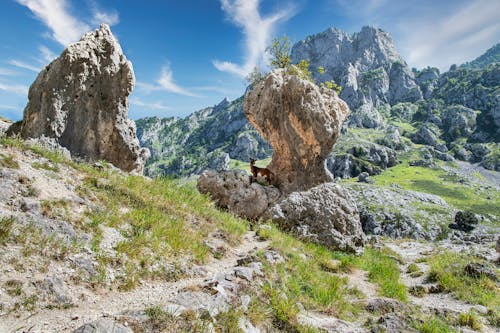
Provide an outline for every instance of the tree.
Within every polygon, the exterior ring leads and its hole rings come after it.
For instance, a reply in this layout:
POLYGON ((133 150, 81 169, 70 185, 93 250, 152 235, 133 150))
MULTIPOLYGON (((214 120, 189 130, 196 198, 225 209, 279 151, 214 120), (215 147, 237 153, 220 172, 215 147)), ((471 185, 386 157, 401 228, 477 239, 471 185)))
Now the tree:
POLYGON ((274 38, 271 45, 265 49, 271 56, 270 62, 273 69, 279 68, 288 69, 291 63, 291 59, 290 55, 291 45, 290 39, 286 36, 279 38, 274 38))

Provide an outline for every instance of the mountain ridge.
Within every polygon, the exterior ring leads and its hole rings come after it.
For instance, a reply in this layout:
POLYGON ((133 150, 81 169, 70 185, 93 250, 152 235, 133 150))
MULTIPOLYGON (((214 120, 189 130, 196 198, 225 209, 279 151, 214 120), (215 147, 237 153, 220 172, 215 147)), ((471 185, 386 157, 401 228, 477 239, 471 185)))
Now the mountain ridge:
MULTIPOLYGON (((456 159, 479 163, 491 170, 500 170, 499 154, 500 112, 499 66, 495 54, 499 52, 498 44, 470 63, 482 63, 484 68, 453 66, 450 71, 441 73, 435 68, 411 69, 397 51, 388 32, 372 27, 363 27, 359 33, 350 34, 335 28, 330 28, 296 43, 292 48, 291 56, 294 63, 309 58, 311 72, 317 82, 336 80, 343 88, 339 96, 346 101, 352 110, 348 123, 349 128, 364 128, 381 129, 395 126, 399 128, 399 133, 413 141, 426 145, 444 160, 456 159), (320 75, 316 69, 321 66, 325 68, 325 73, 320 75), (416 132, 421 132, 425 136, 417 139, 416 132)), ((137 120, 138 134, 141 143, 152 150, 152 157, 145 171, 151 175, 166 174, 176 176, 186 176, 200 173, 211 164, 211 168, 222 169, 227 168, 231 160, 247 161, 251 158, 263 159, 270 156, 272 151, 269 146, 247 122, 242 112, 241 97, 233 101, 224 100, 216 106, 200 110, 185 118, 169 121, 168 130, 157 130, 158 135, 153 139, 151 129, 160 126, 160 121, 152 118, 137 120), (164 150, 159 147, 177 147, 164 150)), ((386 141, 386 146, 377 149, 391 149, 397 145, 393 139, 386 141)), ((366 165, 357 169, 374 169, 366 165)), ((334 173, 334 163, 329 163, 334 173)), ((356 176, 355 172, 346 175, 356 176)), ((337 155, 344 153, 337 151, 337 155)))

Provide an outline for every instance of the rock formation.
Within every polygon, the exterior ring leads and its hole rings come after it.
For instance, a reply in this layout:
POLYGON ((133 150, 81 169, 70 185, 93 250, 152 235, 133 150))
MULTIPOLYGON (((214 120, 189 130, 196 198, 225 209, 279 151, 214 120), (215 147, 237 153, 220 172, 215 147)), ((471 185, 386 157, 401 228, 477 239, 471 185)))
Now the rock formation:
POLYGON ((198 188, 201 193, 209 193, 218 206, 228 209, 234 213, 244 218, 253 219, 257 219, 263 216, 271 206, 281 198, 281 194, 278 189, 272 186, 263 186, 256 182, 250 182, 250 176, 245 172, 241 170, 235 170, 219 172, 212 170, 207 170, 199 177, 198 184, 198 188))
POLYGON ((35 138, 45 136, 57 139, 58 143, 70 150, 71 154, 94 160, 107 160, 123 170, 141 173, 149 154, 147 149, 141 149, 136 134, 135 123, 128 118, 128 97, 134 86, 135 80, 132 64, 126 59, 118 42, 111 32, 109 26, 102 24, 99 29, 84 35, 80 41, 67 47, 60 56, 42 70, 29 90, 29 101, 24 111, 23 121, 15 127, 24 138, 35 138))
POLYGON ((310 60, 313 76, 318 82, 334 80, 342 86, 341 98, 347 102, 353 113, 349 121, 351 125, 370 128, 378 127, 384 123, 378 108, 384 105, 393 105, 399 102, 413 102, 422 98, 422 93, 415 80, 414 75, 394 46, 392 39, 389 33, 373 27, 363 27, 360 32, 352 34, 333 28, 327 30, 321 33, 310 36, 294 45, 291 52, 292 62, 297 63, 304 58, 310 60), (319 74, 316 69, 321 66, 326 70, 323 74, 319 74))
POLYGON ((354 202, 346 190, 336 183, 325 183, 306 191, 292 193, 278 204, 272 207, 269 214, 273 221, 283 230, 291 233, 304 240, 318 243, 333 249, 356 253, 362 250, 365 236, 363 232, 358 211, 354 202))
POLYGON ((268 168, 274 173, 273 183, 277 184, 283 193, 288 193, 299 190, 306 190, 316 185, 331 181, 332 177, 325 167, 325 160, 339 136, 342 123, 349 113, 348 105, 340 99, 335 92, 326 88, 320 88, 311 82, 300 78, 295 75, 288 75, 282 70, 274 70, 265 79, 255 84, 253 88, 248 90, 245 98, 244 111, 249 121, 271 145, 274 151, 273 158, 268 168))

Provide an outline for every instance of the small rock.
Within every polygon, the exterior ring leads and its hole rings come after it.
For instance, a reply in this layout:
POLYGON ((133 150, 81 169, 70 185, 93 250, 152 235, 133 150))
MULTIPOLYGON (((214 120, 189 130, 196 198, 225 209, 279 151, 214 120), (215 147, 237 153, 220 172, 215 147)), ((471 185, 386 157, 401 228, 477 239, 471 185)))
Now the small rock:
POLYGON ((39 201, 29 198, 22 198, 21 200, 20 207, 23 212, 29 212, 36 213, 40 212, 41 206, 39 201))
POLYGON ((498 280, 497 274, 491 269, 486 266, 486 265, 479 263, 468 263, 464 268, 464 273, 469 276, 475 278, 479 278, 482 276, 484 276, 496 281, 498 280))
POLYGON ((248 295, 242 295, 241 297, 240 295, 241 306, 244 312, 248 311, 248 306, 249 306, 251 301, 251 297, 248 295))
POLYGON ((405 309, 405 305, 401 302, 397 300, 388 298, 375 298, 369 300, 366 306, 366 310, 372 312, 376 312, 381 314, 385 314, 395 312, 399 313, 405 309))
POLYGON ((99 320, 86 324, 73 331, 73 333, 134 333, 131 329, 124 326, 112 320, 108 319, 99 319, 99 320))
MULTIPOLYGON (((268 262, 272 264, 276 263, 280 263, 284 261, 284 259, 279 252, 273 250, 269 250, 264 253, 264 257, 268 262)), ((261 227, 263 227, 262 225, 261 227)))

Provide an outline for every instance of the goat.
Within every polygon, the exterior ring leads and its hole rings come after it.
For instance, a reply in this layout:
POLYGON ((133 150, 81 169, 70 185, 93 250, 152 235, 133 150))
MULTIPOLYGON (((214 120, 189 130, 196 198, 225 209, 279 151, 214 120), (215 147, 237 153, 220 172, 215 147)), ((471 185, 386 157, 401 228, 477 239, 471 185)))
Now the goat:
POLYGON ((257 177, 259 174, 266 179, 266 180, 269 184, 272 180, 274 176, 274 175, 269 169, 265 168, 260 168, 255 166, 255 159, 250 159, 250 170, 253 176, 253 177, 257 177))

